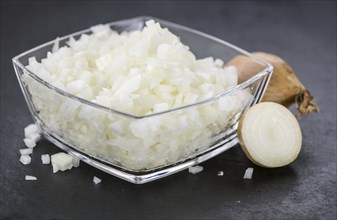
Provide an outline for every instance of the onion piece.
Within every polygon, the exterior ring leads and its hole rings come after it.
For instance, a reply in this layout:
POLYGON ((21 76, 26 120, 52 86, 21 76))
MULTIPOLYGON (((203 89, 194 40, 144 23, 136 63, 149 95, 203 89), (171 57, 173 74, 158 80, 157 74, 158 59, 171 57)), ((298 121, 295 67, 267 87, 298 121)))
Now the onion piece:
POLYGON ((60 170, 60 171, 64 171, 69 169, 70 170, 73 166, 73 157, 70 155, 63 152, 59 152, 61 153, 54 154, 51 156, 51 160, 53 169, 53 173, 55 173, 60 170))
POLYGON ((24 128, 24 133, 25 137, 23 141, 27 147, 32 148, 36 146, 36 142, 40 140, 41 136, 40 135, 40 131, 39 127, 35 124, 31 124, 24 128))
POLYGON ((33 134, 38 134, 39 132, 39 127, 35 124, 32 124, 28 125, 28 126, 24 128, 24 133, 26 138, 30 138, 33 134))
POLYGON ((25 176, 25 180, 29 180, 29 181, 33 180, 37 180, 37 178, 35 176, 27 175, 25 176))
POLYGON ((45 154, 41 155, 42 164, 50 164, 50 158, 49 154, 45 154))
MULTIPOLYGON (((288 63, 284 60, 276 55, 263 52, 253 52, 252 54, 261 58, 265 60, 270 63, 273 67, 273 73, 267 88, 262 98, 262 102, 275 102, 283 105, 288 108, 292 105, 296 103, 297 111, 297 117, 309 114, 313 112, 320 112, 319 108, 316 102, 313 97, 298 78, 294 71, 288 63)), ((232 65, 238 68, 239 73, 239 83, 243 82, 254 76, 257 73, 261 71, 265 68, 262 64, 256 62, 248 56, 239 55, 236 56, 227 63, 226 66, 232 65)))
POLYGON ((203 167, 201 166, 197 166, 199 165, 195 166, 189 167, 189 173, 194 174, 195 174, 199 173, 203 171, 203 167))
POLYGON ((95 176, 93 177, 93 181, 96 185, 97 184, 101 182, 101 179, 95 176))
POLYGON ((28 155, 32 153, 33 151, 33 149, 31 148, 24 148, 26 149, 21 149, 19 150, 21 155, 28 155))
POLYGON ((79 157, 78 157, 74 155, 72 155, 73 159, 72 157, 72 162, 74 167, 79 167, 80 163, 80 161, 79 157))
POLYGON ((30 139, 36 143, 36 142, 40 140, 41 136, 39 133, 33 133, 35 134, 30 134, 32 135, 28 138, 30 139))
POLYGON ((246 169, 245 173, 243 178, 246 179, 252 179, 253 171, 254 169, 250 167, 246 169))
POLYGON ((21 155, 20 158, 20 162, 25 165, 32 163, 31 162, 31 157, 28 155, 21 155))
POLYGON ((52 48, 52 53, 56 53, 59 49, 59 38, 58 36, 55 40, 55 41, 52 48))
POLYGON ((287 165, 294 161, 297 157, 301 149, 302 140, 301 129, 294 115, 285 107, 279 104, 271 102, 264 102, 253 106, 243 114, 240 120, 238 130, 238 135, 240 144, 247 157, 255 164, 265 167, 279 167, 287 165))
POLYGON ((28 148, 34 148, 36 146, 36 142, 33 140, 29 138, 24 138, 23 141, 28 148))
POLYGON ((219 176, 223 176, 224 175, 223 171, 218 171, 217 175, 219 176))

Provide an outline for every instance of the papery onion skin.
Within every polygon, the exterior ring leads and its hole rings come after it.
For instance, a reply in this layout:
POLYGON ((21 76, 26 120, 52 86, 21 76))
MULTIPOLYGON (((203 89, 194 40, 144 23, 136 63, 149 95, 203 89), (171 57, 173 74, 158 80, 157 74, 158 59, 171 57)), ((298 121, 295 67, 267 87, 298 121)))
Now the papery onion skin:
MULTIPOLYGON (((292 105, 296 103, 297 111, 296 117, 300 117, 309 114, 312 112, 319 112, 319 108, 315 101, 313 97, 310 93, 301 82, 296 75, 294 71, 288 63, 281 58, 273 54, 262 52, 254 52, 251 53, 265 60, 271 64, 274 68, 271 78, 266 91, 262 99, 262 102, 275 102, 283 105, 288 108, 292 105)), ((238 68, 239 74, 239 83, 241 83, 252 77, 255 74, 261 71, 266 67, 254 61, 250 58, 242 55, 238 55, 228 62, 225 66, 234 66, 238 68)))

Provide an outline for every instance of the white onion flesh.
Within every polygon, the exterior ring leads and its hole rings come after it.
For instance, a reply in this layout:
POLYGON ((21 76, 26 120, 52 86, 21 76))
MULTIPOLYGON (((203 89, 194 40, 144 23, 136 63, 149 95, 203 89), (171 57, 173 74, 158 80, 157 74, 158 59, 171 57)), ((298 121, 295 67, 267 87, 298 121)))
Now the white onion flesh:
POLYGON ((219 176, 223 176, 224 174, 224 172, 222 171, 220 171, 216 174, 219 176))
POLYGON ((39 133, 34 133, 36 134, 30 134, 32 135, 28 138, 30 139, 34 142, 36 143, 37 142, 40 140, 41 136, 39 133))
POLYGON ((34 148, 36 146, 36 142, 33 140, 29 138, 24 138, 23 141, 28 148, 34 148))
POLYGON ((28 126, 24 128, 24 133, 26 138, 31 138, 33 134, 34 135, 39 133, 39 127, 35 124, 31 124, 29 125, 28 126))
POLYGON ((97 184, 101 182, 101 179, 95 176, 93 177, 93 181, 96 185, 97 184))
POLYGON ((240 120, 238 131, 240 143, 247 156, 254 162, 259 165, 267 167, 279 167, 287 165, 294 161, 297 157, 301 149, 302 141, 302 137, 301 130, 296 118, 294 116, 289 110, 280 104, 269 102, 263 102, 251 107, 243 116, 240 120))
POLYGON ((73 160, 72 161, 74 167, 79 167, 80 163, 80 159, 76 156, 72 155, 73 159, 72 157, 73 160))
POLYGON ((31 157, 28 155, 21 155, 20 158, 20 162, 25 165, 32 163, 31 162, 31 157))
POLYGON ((59 171, 59 170, 61 171, 70 170, 73 166, 73 158, 71 155, 61 152, 60 153, 54 154, 51 156, 51 160, 53 169, 53 173, 55 173, 59 171))
POLYGON ((203 171, 203 167, 198 165, 196 166, 189 167, 189 173, 194 174, 195 174, 199 173, 203 171))
POLYGON ((31 148, 27 148, 23 149, 20 149, 20 154, 23 155, 28 155, 33 153, 33 149, 31 148))
POLYGON ((245 170, 244 177, 242 178, 247 179, 252 179, 252 177, 254 169, 252 168, 248 168, 245 170))
POLYGON ((25 180, 32 181, 37 180, 37 178, 35 176, 27 175, 25 176, 25 180))
MULTIPOLYGON (((56 42, 53 52, 39 62, 34 58, 30 58, 28 68, 44 80, 58 88, 77 96, 98 104, 124 112, 137 115, 147 115, 168 110, 207 99, 237 84, 237 71, 235 67, 223 67, 223 61, 209 57, 197 59, 187 46, 183 45, 177 36, 153 21, 147 21, 144 30, 119 34, 111 29, 106 24, 92 27, 93 35, 83 35, 77 40, 70 38, 68 43, 69 47, 58 47, 56 42)), ((143 119, 130 119, 96 109, 70 99, 62 97, 40 85, 26 75, 23 75, 32 95, 35 108, 39 111, 39 116, 48 128, 84 152, 130 169, 138 169, 151 168, 172 163, 207 149, 220 134, 231 122, 233 117, 242 111, 253 100, 249 89, 238 91, 229 96, 222 97, 212 103, 143 119)))
POLYGON ((50 164, 50 158, 49 154, 43 154, 45 155, 41 155, 42 164, 50 164))

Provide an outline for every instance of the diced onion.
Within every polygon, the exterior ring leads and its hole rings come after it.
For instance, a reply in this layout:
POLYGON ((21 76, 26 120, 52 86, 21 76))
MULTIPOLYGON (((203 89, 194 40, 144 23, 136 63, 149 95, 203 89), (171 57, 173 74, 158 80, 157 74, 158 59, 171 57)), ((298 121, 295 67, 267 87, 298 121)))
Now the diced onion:
POLYGON ((195 174, 199 173, 203 171, 203 167, 201 166, 191 166, 193 167, 189 167, 189 173, 194 174, 195 174))
POLYGON ((49 154, 45 154, 41 155, 42 164, 50 164, 50 158, 49 154))
POLYGON ((31 138, 31 136, 39 133, 39 127, 35 124, 32 124, 28 125, 28 126, 24 128, 24 133, 26 138, 31 138))
POLYGON ((36 146, 36 142, 33 140, 29 138, 24 138, 23 140, 25 144, 28 148, 34 148, 36 146))
POLYGON ((224 174, 224 172, 222 171, 220 171, 216 174, 219 176, 223 176, 224 174))
POLYGON ((35 176, 27 175, 25 176, 25 180, 32 181, 33 180, 37 180, 37 178, 35 176))
POLYGON ((70 155, 63 152, 59 152, 61 153, 54 154, 51 156, 51 160, 53 169, 53 173, 55 173, 60 170, 61 171, 70 170, 73 166, 73 157, 70 155))
POLYGON ((101 179, 95 176, 93 177, 93 181, 96 185, 97 184, 101 182, 101 179))
POLYGON ((247 168, 246 170, 243 178, 246 179, 252 179, 253 171, 255 169, 251 168, 247 168))
MULTIPOLYGON (((52 85, 67 92, 103 106, 129 114, 145 116, 200 102, 219 94, 225 90, 238 84, 238 74, 235 67, 223 67, 223 61, 209 57, 197 59, 187 46, 181 42, 180 38, 151 20, 146 22, 146 26, 140 31, 118 33, 110 29, 109 25, 100 25, 91 28, 93 35, 83 35, 77 40, 70 36, 68 46, 59 47, 56 39, 53 51, 39 62, 34 58, 30 58, 27 68, 52 85)), ((211 103, 142 119, 131 119, 87 105, 59 95, 54 91, 36 83, 28 74, 24 74, 24 79, 32 96, 32 100, 40 118, 49 129, 84 152, 96 157, 133 170, 152 168, 176 162, 207 149, 231 123, 234 116, 241 112, 253 100, 250 89, 236 91, 230 97, 224 96, 211 103)), ((37 134, 38 126, 27 128, 27 146, 32 148, 37 138, 31 134, 37 134)), ((55 162, 53 166, 55 173, 60 168, 69 169, 70 162, 59 166, 55 162)))
POLYGON ((36 134, 32 134, 29 138, 30 139, 34 142, 35 142, 35 143, 39 141, 41 137, 39 133, 34 133, 36 134))
POLYGON ((76 156, 72 155, 73 159, 72 162, 74 167, 79 167, 80 163, 80 159, 76 156))
POLYGON ((20 162, 25 165, 32 163, 31 162, 31 157, 28 155, 21 155, 20 158, 20 162))
POLYGON ((20 154, 23 155, 27 155, 32 153, 33 151, 33 149, 31 148, 26 148, 24 149, 20 149, 20 154))

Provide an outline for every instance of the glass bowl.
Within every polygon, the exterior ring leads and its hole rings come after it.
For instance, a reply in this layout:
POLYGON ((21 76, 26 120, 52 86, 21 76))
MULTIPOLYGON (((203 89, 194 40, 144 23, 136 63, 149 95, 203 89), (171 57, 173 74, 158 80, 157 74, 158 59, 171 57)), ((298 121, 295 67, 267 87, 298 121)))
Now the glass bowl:
MULTIPOLYGON (((189 46, 198 59, 211 56, 223 60, 225 63, 237 55, 243 55, 264 67, 251 78, 214 96, 198 102, 161 112, 145 115, 135 115, 115 109, 111 109, 68 93, 48 83, 26 68, 29 57, 35 57, 37 62, 46 57, 47 52, 51 51, 56 40, 49 42, 27 51, 13 58, 14 69, 26 101, 34 120, 40 128, 45 138, 63 150, 78 157, 83 161, 101 170, 132 183, 140 184, 159 179, 203 162, 227 150, 238 143, 237 136, 237 124, 242 113, 251 106, 259 102, 266 88, 272 72, 272 66, 264 61, 237 47, 219 39, 201 32, 174 23, 151 17, 143 16, 109 23, 111 29, 121 32, 143 29, 146 21, 152 19, 159 22, 162 27, 166 27, 180 38, 183 43, 189 46), (137 128, 138 132, 134 132, 132 128, 137 128)), ((57 39, 60 47, 65 45, 71 36, 77 39, 83 34, 90 34, 92 30, 88 29, 57 39)))

